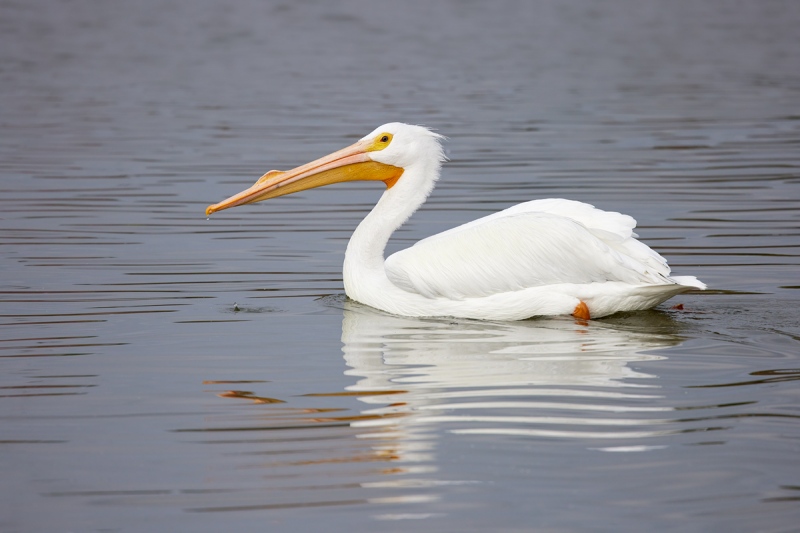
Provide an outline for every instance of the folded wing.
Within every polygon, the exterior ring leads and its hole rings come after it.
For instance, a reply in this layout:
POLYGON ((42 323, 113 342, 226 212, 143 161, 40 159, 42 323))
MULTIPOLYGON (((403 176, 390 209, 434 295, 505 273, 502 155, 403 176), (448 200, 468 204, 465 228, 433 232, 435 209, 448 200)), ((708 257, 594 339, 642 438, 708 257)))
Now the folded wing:
POLYGON ((595 282, 618 281, 634 284, 671 284, 670 269, 661 256, 637 240, 634 232, 635 220, 627 215, 599 210, 588 204, 560 199, 547 199, 527 202, 422 240, 413 246, 392 255, 385 262, 387 276, 399 288, 431 298, 465 299, 539 286, 567 283, 582 284, 595 282))

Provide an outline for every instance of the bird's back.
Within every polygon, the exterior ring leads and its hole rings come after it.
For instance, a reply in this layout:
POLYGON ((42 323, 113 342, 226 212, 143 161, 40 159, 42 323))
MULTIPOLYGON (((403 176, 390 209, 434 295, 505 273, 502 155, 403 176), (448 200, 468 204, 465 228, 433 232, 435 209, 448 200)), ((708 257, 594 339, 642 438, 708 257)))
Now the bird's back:
POLYGON ((442 297, 457 300, 519 290, 532 287, 565 283, 582 284, 609 281, 620 281, 636 285, 673 283, 667 263, 660 255, 636 239, 634 218, 626 215, 599 210, 588 204, 563 199, 545 199, 523 203, 422 240, 413 246, 390 256, 386 261, 386 274, 393 283, 404 290, 432 298, 442 297))

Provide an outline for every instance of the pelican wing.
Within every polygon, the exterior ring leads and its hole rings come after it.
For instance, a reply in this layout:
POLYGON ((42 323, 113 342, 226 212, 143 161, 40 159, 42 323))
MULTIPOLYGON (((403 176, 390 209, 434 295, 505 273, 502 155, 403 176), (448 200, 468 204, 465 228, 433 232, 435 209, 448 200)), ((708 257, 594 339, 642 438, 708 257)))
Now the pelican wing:
POLYGON ((389 257, 385 264, 387 276, 393 283, 404 290, 431 298, 464 299, 546 285, 567 283, 576 284, 611 281, 618 281, 636 284, 668 284, 676 282, 669 278, 670 268, 661 256, 636 239, 634 218, 618 213, 606 212, 580 202, 557 199, 548 199, 527 202, 427 238, 389 257))

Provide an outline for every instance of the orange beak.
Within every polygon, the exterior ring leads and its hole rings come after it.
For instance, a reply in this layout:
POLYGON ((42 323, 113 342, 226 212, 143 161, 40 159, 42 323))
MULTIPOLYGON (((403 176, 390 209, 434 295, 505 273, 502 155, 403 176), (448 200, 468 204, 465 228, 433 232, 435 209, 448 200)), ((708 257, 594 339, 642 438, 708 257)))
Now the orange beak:
POLYGON ((229 208, 265 200, 334 183, 350 181, 384 181, 388 188, 392 187, 404 172, 402 168, 373 161, 369 154, 375 143, 370 140, 362 140, 348 147, 289 171, 272 170, 263 175, 253 186, 221 202, 209 206, 206 210, 206 215, 229 208))

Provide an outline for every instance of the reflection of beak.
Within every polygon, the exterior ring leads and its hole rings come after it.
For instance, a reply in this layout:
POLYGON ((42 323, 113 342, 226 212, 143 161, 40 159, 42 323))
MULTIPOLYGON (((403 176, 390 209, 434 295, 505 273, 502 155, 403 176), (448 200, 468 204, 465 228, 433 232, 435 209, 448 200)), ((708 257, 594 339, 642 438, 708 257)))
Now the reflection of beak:
POLYGON ((206 215, 228 208, 264 200, 334 183, 349 181, 366 180, 384 181, 388 187, 392 187, 403 173, 402 168, 373 161, 369 154, 370 149, 373 145, 372 140, 362 140, 348 147, 289 171, 272 170, 263 175, 253 186, 219 203, 209 206, 206 210, 206 215))

